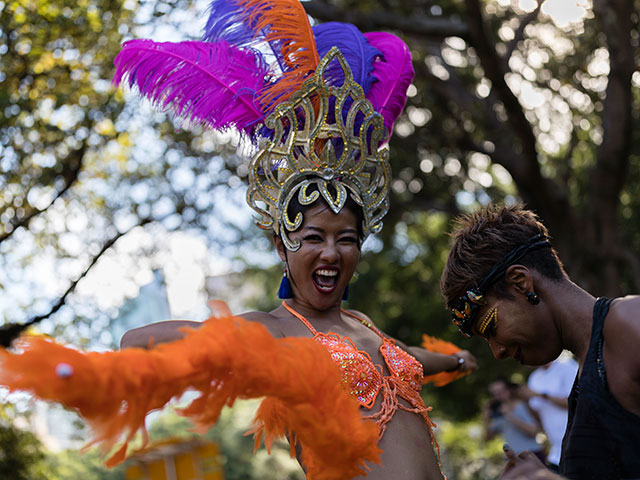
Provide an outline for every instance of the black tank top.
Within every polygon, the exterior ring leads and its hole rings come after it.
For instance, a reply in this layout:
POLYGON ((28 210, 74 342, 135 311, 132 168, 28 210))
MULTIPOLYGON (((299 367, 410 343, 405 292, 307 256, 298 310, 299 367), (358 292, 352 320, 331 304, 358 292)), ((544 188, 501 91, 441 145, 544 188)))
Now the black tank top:
POLYGON ((569 399, 568 423, 562 446, 562 455, 560 465, 560 472, 571 480, 603 480, 640 479, 640 417, 628 411, 621 406, 609 391, 602 353, 603 341, 602 333, 605 319, 612 299, 599 298, 594 307, 592 331, 590 343, 582 371, 576 378, 569 399))

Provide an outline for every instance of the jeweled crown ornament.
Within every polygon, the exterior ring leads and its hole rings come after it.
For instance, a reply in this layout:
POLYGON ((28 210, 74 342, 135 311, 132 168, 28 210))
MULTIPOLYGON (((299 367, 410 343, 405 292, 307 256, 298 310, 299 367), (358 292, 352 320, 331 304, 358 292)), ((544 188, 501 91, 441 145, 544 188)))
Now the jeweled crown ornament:
POLYGON ((265 126, 271 134, 261 139, 258 150, 251 160, 247 203, 262 216, 257 222, 261 228, 272 229, 279 234, 288 250, 296 250, 301 242, 289 239, 288 233, 297 230, 303 222, 303 215, 298 212, 294 218, 289 218, 288 211, 289 204, 295 195, 301 205, 310 205, 321 196, 334 213, 340 213, 349 194, 364 211, 363 232, 365 237, 380 230, 382 226, 382 217, 388 212, 388 198, 391 176, 387 146, 383 144, 386 134, 383 116, 375 110, 359 84, 355 82, 350 68, 341 52, 335 46, 320 62, 315 72, 289 100, 282 103, 265 119, 265 126))
POLYGON ((248 204, 259 213, 258 225, 279 234, 288 249, 295 250, 299 245, 287 235, 302 224, 302 214, 289 219, 287 208, 294 197, 303 205, 309 205, 321 197, 336 214, 342 209, 349 195, 363 210, 362 232, 365 236, 381 229, 381 220, 388 210, 388 195, 391 176, 386 142, 406 102, 408 88, 414 75, 409 48, 400 38, 385 32, 362 33, 352 24, 331 22, 311 26, 306 12, 299 0, 212 0, 202 41, 162 42, 140 39, 126 41, 115 60, 114 84, 127 83, 159 107, 172 110, 175 115, 215 130, 235 129, 253 144, 256 152, 250 163, 248 204))

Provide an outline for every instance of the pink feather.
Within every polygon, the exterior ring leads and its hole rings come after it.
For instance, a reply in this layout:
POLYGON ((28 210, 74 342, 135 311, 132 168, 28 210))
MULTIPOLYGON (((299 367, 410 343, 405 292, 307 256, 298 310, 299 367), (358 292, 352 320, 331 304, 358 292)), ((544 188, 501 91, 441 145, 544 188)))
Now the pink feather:
POLYGON ((402 111, 406 102, 407 97, 406 92, 414 77, 414 71, 411 60, 411 54, 407 45, 397 36, 384 32, 372 32, 364 34, 371 46, 376 48, 382 53, 382 57, 377 58, 374 64, 373 74, 376 79, 366 96, 377 111, 383 115, 385 126, 390 137, 394 123, 402 111))
POLYGON ((178 116, 215 129, 231 127, 250 133, 251 129, 264 118, 258 99, 259 92, 264 88, 269 69, 260 54, 251 49, 241 49, 225 42, 203 42, 159 43, 144 39, 127 41, 114 61, 116 68, 113 83, 120 86, 126 75, 130 86, 136 85, 141 94, 159 106, 170 109, 178 116))

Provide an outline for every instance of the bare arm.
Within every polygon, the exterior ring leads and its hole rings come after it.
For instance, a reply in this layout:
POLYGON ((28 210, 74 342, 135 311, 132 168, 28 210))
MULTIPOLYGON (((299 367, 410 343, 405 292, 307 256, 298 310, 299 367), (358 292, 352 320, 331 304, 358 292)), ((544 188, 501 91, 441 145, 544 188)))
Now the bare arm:
POLYGON ((546 394, 545 395, 544 393, 539 395, 540 397, 545 399, 557 406, 564 409, 568 409, 568 398, 566 397, 558 397, 546 394))
POLYGON ((568 409, 568 398, 563 396, 554 396, 544 393, 539 393, 532 390, 525 386, 519 387, 519 393, 526 401, 534 397, 538 397, 544 399, 557 406, 564 409, 568 409))
POLYGON ((408 347, 401 342, 396 341, 401 347, 413 355, 423 366, 424 375, 430 375, 442 372, 453 371, 460 369, 462 371, 472 370, 473 371, 478 369, 477 361, 471 353, 465 350, 462 350, 452 355, 448 355, 432 352, 421 347, 408 347), (463 358, 464 362, 459 367, 459 358, 463 358))
MULTIPOLYGON (((196 329, 201 327, 201 322, 182 320, 171 320, 154 323, 127 331, 122 337, 120 343, 121 348, 137 347, 146 349, 158 344, 171 342, 183 338, 185 334, 184 328, 189 328, 196 329)), ((273 316, 267 313, 261 312, 246 312, 238 316, 250 321, 254 321, 263 324, 275 338, 281 338, 285 336, 278 328, 279 324, 273 316)))
POLYGON ((147 349, 154 345, 171 342, 183 338, 186 333, 181 329, 188 328, 200 328, 201 322, 182 320, 172 320, 168 321, 159 322, 147 325, 127 331, 122 337, 120 343, 120 348, 126 348, 135 347, 147 349))
POLYGON ((513 413, 513 409, 505 408, 502 412, 505 417, 509 422, 526 435, 530 437, 535 437, 539 430, 538 426, 534 423, 530 423, 517 417, 513 413))
MULTIPOLYGON (((432 352, 421 347, 410 347, 400 341, 385 334, 389 338, 393 339, 398 346, 412 355, 422 364, 424 375, 431 375, 442 372, 459 370, 463 371, 472 370, 477 370, 478 366, 475 357, 468 351, 462 350, 453 355, 449 355, 432 352), (459 358, 463 358, 465 363, 459 364, 459 358)), ((373 321, 366 315, 358 311, 352 311, 356 316, 364 319, 374 325, 373 321)))

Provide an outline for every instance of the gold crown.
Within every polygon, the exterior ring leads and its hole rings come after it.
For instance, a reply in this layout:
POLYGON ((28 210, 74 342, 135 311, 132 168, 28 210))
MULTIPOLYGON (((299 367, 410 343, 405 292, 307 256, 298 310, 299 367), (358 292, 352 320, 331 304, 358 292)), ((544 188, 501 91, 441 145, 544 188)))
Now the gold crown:
POLYGON ((314 75, 305 81, 299 90, 286 101, 279 104, 265 120, 264 127, 273 133, 260 139, 259 149, 250 162, 249 185, 246 202, 262 216, 255 222, 262 228, 275 230, 289 250, 298 250, 301 241, 289 239, 287 232, 295 231, 304 221, 300 212, 291 220, 286 211, 295 194, 300 204, 309 205, 322 196, 334 213, 339 213, 345 203, 348 193, 364 211, 363 232, 365 237, 382 229, 381 219, 388 211, 388 196, 391 177, 387 146, 379 147, 386 137, 383 118, 366 98, 361 86, 355 82, 349 66, 340 51, 335 46, 321 60, 314 75), (315 185, 318 190, 308 191, 311 185, 315 185))

